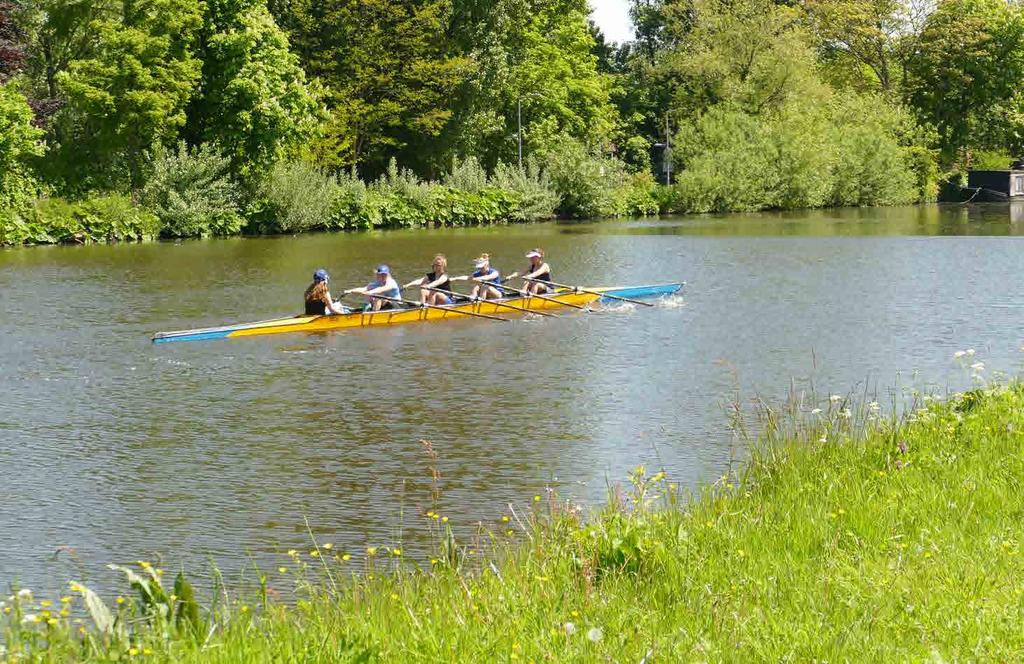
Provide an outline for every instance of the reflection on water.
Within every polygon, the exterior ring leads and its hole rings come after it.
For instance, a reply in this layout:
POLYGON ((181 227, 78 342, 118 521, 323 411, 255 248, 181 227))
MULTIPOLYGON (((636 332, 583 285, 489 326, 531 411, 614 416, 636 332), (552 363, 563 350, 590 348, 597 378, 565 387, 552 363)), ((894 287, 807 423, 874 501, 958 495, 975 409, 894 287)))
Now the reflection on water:
POLYGON ((0 586, 15 580, 44 587, 79 574, 56 548, 68 545, 94 574, 104 563, 162 554, 168 562, 201 569, 210 557, 231 574, 250 559, 273 569, 279 552, 307 543, 303 518, 337 546, 354 549, 402 538, 411 552, 423 544, 423 512, 431 508, 429 462, 419 441, 431 440, 438 452, 444 492, 439 507, 464 532, 499 517, 507 503, 554 487, 581 500, 595 501, 634 464, 664 465, 678 481, 691 484, 718 476, 729 462, 731 440, 723 407, 737 392, 774 401, 812 379, 822 392, 884 391, 896 382, 942 390, 966 379, 950 359, 955 349, 972 346, 989 367, 1016 367, 1024 300, 1017 285, 1023 249, 1016 209, 1005 205, 799 212, 596 223, 560 223, 498 228, 327 235, 115 246, 37 248, 0 251, 0 586), (317 335, 290 335, 155 346, 148 341, 154 331, 263 319, 298 310, 303 289, 315 267, 329 268, 335 290, 366 283, 375 264, 387 261, 403 281, 425 272, 435 251, 447 253, 454 270, 486 250, 503 271, 525 268, 524 250, 539 245, 547 249, 557 280, 589 286, 689 281, 684 296, 653 309, 626 306, 504 324, 478 319, 317 335))

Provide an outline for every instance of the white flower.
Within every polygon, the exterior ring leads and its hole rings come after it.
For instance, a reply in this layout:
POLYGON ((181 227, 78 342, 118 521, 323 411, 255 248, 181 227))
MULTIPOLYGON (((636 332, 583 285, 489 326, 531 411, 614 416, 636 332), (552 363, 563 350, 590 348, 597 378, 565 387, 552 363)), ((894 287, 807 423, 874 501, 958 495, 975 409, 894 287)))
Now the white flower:
POLYGON ((597 627, 594 627, 589 630, 587 634, 587 638, 592 642, 597 642, 601 640, 603 636, 603 633, 601 629, 597 627))
POLYGON ((835 394, 834 394, 829 397, 831 402, 833 403, 837 403, 842 400, 842 396, 835 394))
POLYGON ((852 417, 852 413, 851 409, 847 408, 845 408, 839 413, 843 418, 848 419, 852 417))
POLYGON ((871 411, 876 412, 880 410, 880 405, 877 401, 873 401, 868 404, 868 407, 871 411))
POLYGON ((812 415, 816 415, 820 413, 821 413, 821 408, 815 408, 810 411, 810 412, 812 415))
POLYGON ((820 443, 826 443, 827 441, 827 436, 823 434, 819 440, 820 443))
POLYGON ((22 624, 27 625, 32 623, 37 622, 37 614, 26 614, 22 619, 22 624))
POLYGON ((966 354, 965 351, 959 350, 953 354, 954 359, 959 359, 963 357, 966 354))
POLYGON ((971 357, 975 355, 975 351, 973 348, 969 348, 965 353, 967 356, 971 357))
POLYGON ((22 600, 31 601, 33 596, 31 590, 27 588, 23 588, 17 592, 17 597, 22 600))
POLYGON ((976 362, 969 366, 974 371, 980 372, 985 370, 985 366, 983 362, 976 362))
POLYGON ((576 629, 574 623, 570 622, 566 622, 563 627, 567 635, 571 635, 575 633, 576 629))

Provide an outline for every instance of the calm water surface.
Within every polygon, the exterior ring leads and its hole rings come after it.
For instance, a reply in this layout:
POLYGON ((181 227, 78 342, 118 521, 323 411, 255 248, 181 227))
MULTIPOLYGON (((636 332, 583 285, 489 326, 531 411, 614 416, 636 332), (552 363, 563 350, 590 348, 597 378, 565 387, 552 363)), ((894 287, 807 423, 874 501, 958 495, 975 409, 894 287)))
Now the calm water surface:
POLYGON ((895 385, 944 391, 962 386, 967 378, 951 360, 954 350, 973 346, 989 367, 1014 370, 1024 340, 1023 223, 1006 205, 681 218, 677 220, 535 225, 506 228, 322 235, 114 246, 30 248, 0 251, 0 588, 17 581, 44 591, 73 576, 106 585, 103 564, 161 555, 166 564, 202 571, 212 559, 231 576, 249 561, 276 568, 282 551, 309 546, 304 516, 322 539, 356 552, 401 540, 409 551, 423 550, 423 511, 431 508, 429 464, 420 440, 433 441, 442 477, 441 509, 465 533, 478 521, 494 523, 509 501, 525 502, 548 487, 592 503, 637 463, 665 467, 678 481, 691 484, 716 478, 730 462, 731 440, 724 405, 740 395, 776 401, 813 381, 820 393, 870 391, 884 397, 895 385), (504 272, 525 267, 524 250, 539 245, 547 250, 557 279, 590 286, 688 281, 685 294, 651 309, 630 307, 505 324, 474 320, 316 335, 286 335, 187 344, 151 345, 152 332, 268 318, 297 311, 311 272, 322 265, 331 271, 335 290, 367 282, 376 263, 388 262, 402 281, 420 276, 440 250, 456 269, 486 250, 504 272))

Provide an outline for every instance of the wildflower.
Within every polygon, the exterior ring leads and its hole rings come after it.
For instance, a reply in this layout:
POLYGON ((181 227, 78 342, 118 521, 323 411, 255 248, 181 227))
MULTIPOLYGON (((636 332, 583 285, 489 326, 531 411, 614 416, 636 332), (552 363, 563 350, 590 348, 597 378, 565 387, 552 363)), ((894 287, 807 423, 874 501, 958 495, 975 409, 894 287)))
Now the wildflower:
POLYGON ((333 544, 329 542, 328 543, 324 543, 322 546, 323 549, 329 551, 333 548, 333 544))
POLYGON ((58 624, 58 620, 55 618, 50 617, 52 618, 47 619, 47 624, 50 626, 55 626, 58 624))
POLYGON ((61 603, 63 604, 67 604, 71 602, 72 598, 69 596, 64 596, 60 598, 61 603))
POLYGON ((577 610, 572 610, 574 611, 571 611, 570 615, 575 618, 578 618, 580 614, 579 613, 577 610))
POLYGON ((971 348, 970 348, 965 351, 965 354, 969 357, 973 357, 975 354, 975 349, 971 348))
POLYGON ((376 554, 377 548, 378 547, 367 547, 367 553, 369 556, 373 556, 376 554))
POLYGON ((314 549, 309 552, 309 555, 314 558, 319 557, 320 553, 319 551, 314 549))
POLYGON ((59 614, 62 617, 68 617, 70 614, 69 610, 65 608, 60 611, 59 614))
POLYGON ((441 519, 442 522, 446 523, 449 521, 449 517, 447 516, 445 516, 441 518, 441 519))
POLYGON ((587 638, 592 642, 596 643, 600 641, 603 637, 603 633, 601 629, 597 627, 594 627, 589 630, 587 634, 587 638))
POLYGON ((84 626, 80 626, 78 631, 79 631, 80 634, 85 635, 87 632, 86 628, 84 626))
POLYGON ((241 613, 246 614, 244 613, 248 613, 249 609, 250 608, 246 605, 242 605, 240 608, 241 613))
POLYGON ((23 588, 17 592, 18 599, 26 601, 31 601, 33 597, 31 589, 23 588))
POLYGON ((969 368, 976 372, 981 372, 985 370, 985 366, 984 363, 979 361, 974 363, 969 368))
POLYGON ((281 566, 279 567, 278 568, 278 572, 282 574, 286 573, 287 571, 287 567, 281 566))
POLYGON ((41 619, 38 615, 34 614, 26 614, 22 619, 22 624, 27 625, 31 623, 37 623, 41 621, 41 619))
POLYGON ((468 555, 475 555, 476 553, 476 551, 472 549, 471 548, 468 552, 468 555))
POLYGON ((140 651, 136 648, 133 647, 129 649, 128 654, 133 657, 138 655, 140 651))
POLYGON ((3 607, 3 613, 5 614, 9 614, 11 611, 11 607, 7 606, 3 607))
POLYGON ((125 600, 124 596, 119 596, 116 598, 116 602, 119 606, 120 605, 124 604, 125 600))
POLYGON ((430 562, 431 565, 435 565, 439 564, 439 560, 435 558, 433 559, 431 559, 430 562))
POLYGON ((438 520, 440 518, 440 514, 436 513, 434 513, 433 512, 432 517, 434 520, 438 520))
POLYGON ((151 649, 147 648, 146 647, 143 651, 143 655, 148 656, 152 655, 153 651, 151 649))
POLYGON ((346 562, 350 560, 351 560, 351 554, 347 553, 346 553, 341 556, 342 560, 346 562))
POLYGON ((391 553, 395 556, 400 556, 402 555, 402 551, 398 548, 394 548, 391 553))
POLYGON ((826 443, 827 441, 827 435, 823 435, 819 438, 819 442, 822 443, 826 443))
POLYGON ((657 483, 658 482, 662 481, 665 477, 666 475, 664 471, 661 471, 657 473, 651 478, 653 482, 657 483))
POLYGON ((514 530, 510 529, 506 531, 506 535, 510 537, 514 534, 514 530))
POLYGON ((954 360, 955 359, 959 359, 963 357, 966 354, 965 351, 959 350, 953 353, 954 360))
POLYGON ((72 582, 69 586, 70 590, 73 592, 83 592, 84 589, 80 584, 72 582))
POLYGON ((147 569, 151 568, 151 564, 145 561, 138 561, 138 565, 143 569, 147 569))
POLYGON ((395 593, 391 593, 390 598, 393 600, 399 600, 399 595, 395 593))
POLYGON ((880 409, 880 405, 877 401, 873 401, 868 404, 869 411, 870 410, 873 412, 878 412, 880 409))
POLYGON ((845 419, 850 419, 852 416, 852 412, 850 408, 844 408, 841 412, 840 410, 840 415, 845 419))
POLYGON ((428 518, 433 518, 435 515, 436 514, 432 511, 429 511, 425 513, 428 518))
POLYGON ((287 555, 291 557, 296 557, 299 555, 296 549, 291 549, 287 551, 287 555))
POLYGON ((810 411, 810 412, 812 415, 816 415, 822 412, 822 409, 820 408, 815 408, 810 411))
POLYGON ((504 523, 508 523, 510 520, 510 519, 507 515, 503 515, 500 520, 504 523))
POLYGON ((742 549, 738 549, 737 551, 737 555, 741 558, 745 556, 745 551, 742 549))
POLYGON ((563 627, 566 634, 571 635, 575 633, 576 629, 574 623, 570 622, 566 622, 563 627))
POLYGON ((536 502, 540 502, 541 498, 540 495, 534 495, 533 497, 533 501, 536 502))
POLYGON ((829 397, 831 403, 835 404, 842 400, 842 396, 835 394, 834 394, 829 397))

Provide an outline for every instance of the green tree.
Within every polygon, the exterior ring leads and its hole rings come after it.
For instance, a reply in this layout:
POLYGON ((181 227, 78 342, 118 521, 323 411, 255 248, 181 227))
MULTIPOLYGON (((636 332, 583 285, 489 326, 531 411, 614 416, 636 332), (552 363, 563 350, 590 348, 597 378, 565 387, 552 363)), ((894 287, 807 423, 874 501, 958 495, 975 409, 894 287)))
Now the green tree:
POLYGON ((157 144, 173 141, 186 119, 185 108, 199 80, 200 64, 193 51, 196 32, 203 20, 199 0, 121 0, 116 14, 91 21, 89 28, 98 43, 93 57, 71 61, 66 70, 57 75, 57 84, 67 102, 58 119, 59 137, 55 161, 66 186, 73 189, 137 187, 141 185, 146 153, 157 144))
POLYGON ((201 46, 203 60, 201 93, 189 109, 189 134, 193 141, 216 141, 230 158, 237 171, 244 175, 264 171, 281 158, 315 135, 321 118, 321 110, 316 87, 307 82, 298 57, 290 51, 287 36, 275 22, 263 0, 209 0, 201 46))
POLYGON ((960 161, 969 167, 971 148, 991 149, 1020 148, 1022 139, 1021 126, 1016 119, 1021 116, 1020 82, 1024 74, 1024 17, 1020 8, 1000 0, 945 0, 928 18, 919 39, 919 48, 908 61, 908 99, 917 110, 922 120, 937 127, 943 159, 947 162, 960 161))
POLYGON ((24 96, 10 83, 0 84, 0 222, 3 217, 26 207, 38 194, 40 186, 31 168, 31 158, 42 155, 43 147, 40 141, 43 132, 32 125, 32 113, 24 96))

